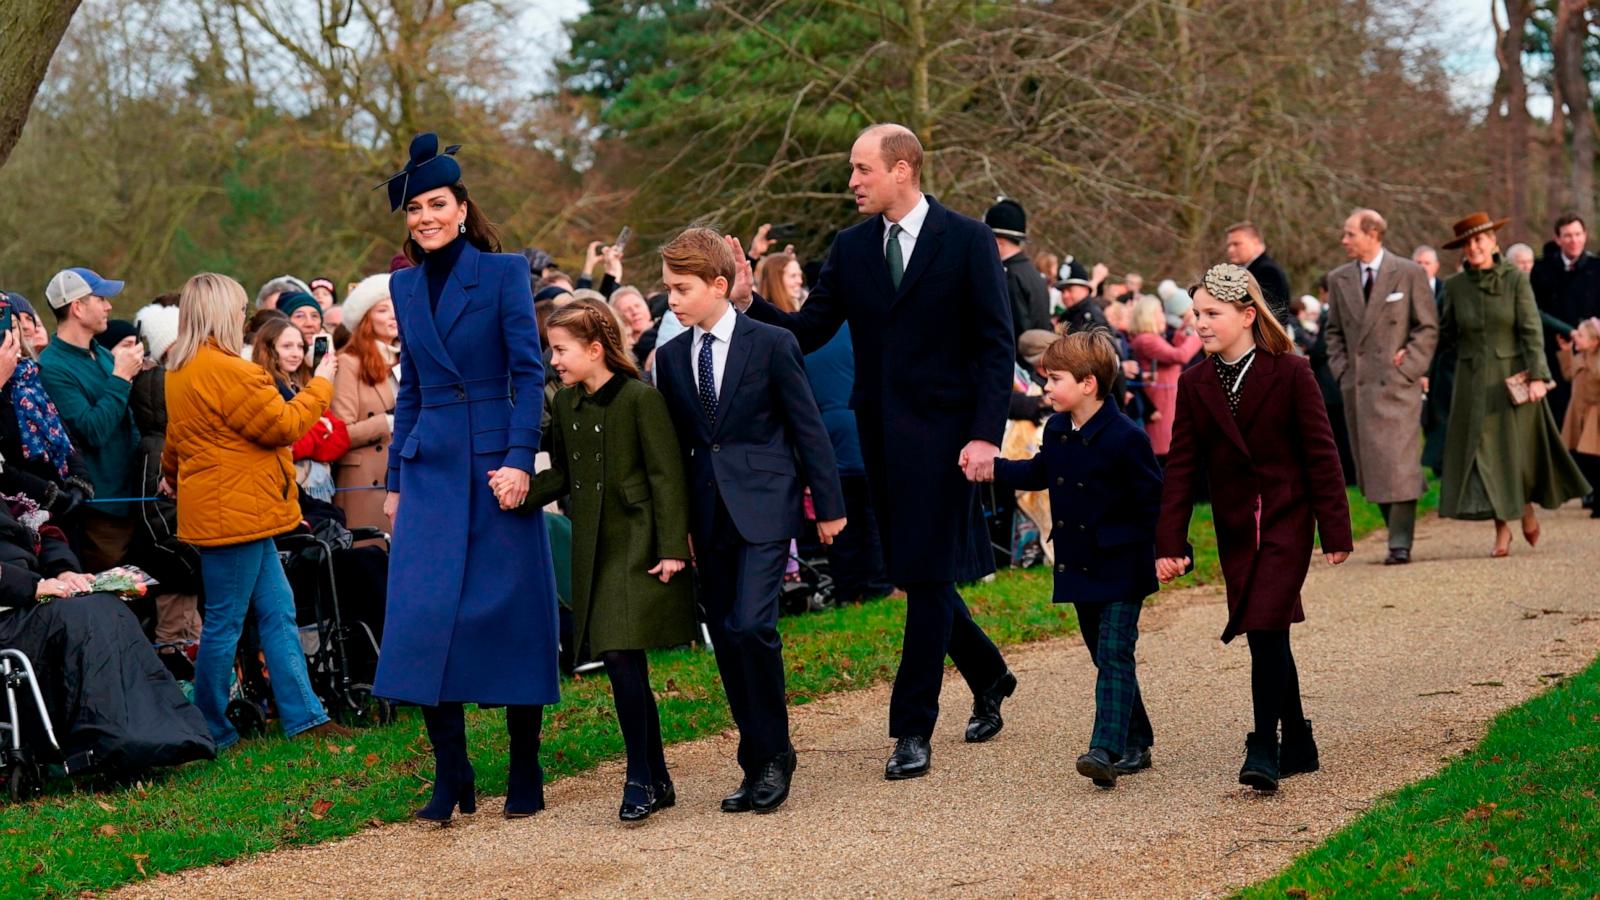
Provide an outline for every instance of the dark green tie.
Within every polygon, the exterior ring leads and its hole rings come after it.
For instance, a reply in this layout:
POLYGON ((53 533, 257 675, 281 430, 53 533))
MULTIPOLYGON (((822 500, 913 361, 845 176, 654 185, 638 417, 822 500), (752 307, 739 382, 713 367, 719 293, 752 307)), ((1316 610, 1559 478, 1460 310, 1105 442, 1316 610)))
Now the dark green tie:
POLYGON ((904 230, 899 224, 891 224, 888 233, 888 241, 886 249, 886 258, 892 283, 897 291, 901 283, 904 272, 904 262, 902 248, 898 240, 898 235, 904 230))

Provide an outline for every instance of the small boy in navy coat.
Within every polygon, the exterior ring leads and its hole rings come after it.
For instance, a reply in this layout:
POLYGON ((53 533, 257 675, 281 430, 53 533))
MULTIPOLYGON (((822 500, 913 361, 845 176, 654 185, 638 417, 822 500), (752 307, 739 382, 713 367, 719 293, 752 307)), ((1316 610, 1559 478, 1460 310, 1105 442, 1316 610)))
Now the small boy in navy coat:
POLYGON ((1014 490, 1048 490, 1054 522, 1051 537, 1055 553, 1053 602, 1073 602, 1081 633, 1097 669, 1095 723, 1089 751, 1077 759, 1077 771, 1102 788, 1114 787, 1116 778, 1149 767, 1153 734, 1136 679, 1134 654, 1143 599, 1158 590, 1154 554, 1155 530, 1159 515, 1162 475, 1146 432, 1106 399, 1120 366, 1117 351, 1104 330, 1069 334, 1050 345, 1041 360, 1047 402, 1058 414, 1047 420, 1039 453, 1029 460, 996 460, 994 476, 997 485, 1014 490))
POLYGON ((831 442, 807 380, 798 342, 789 332, 739 315, 726 299, 736 273, 734 252, 722 236, 707 228, 689 228, 662 248, 663 274, 672 311, 688 329, 657 350, 656 378, 684 450, 689 492, 689 522, 703 606, 730 709, 740 733, 738 760, 745 773, 739 789, 722 801, 723 812, 771 812, 785 801, 797 759, 789 737, 784 671, 778 630, 779 600, 791 540, 801 533, 804 485, 811 488, 821 542, 829 545, 845 524, 845 507, 831 442))

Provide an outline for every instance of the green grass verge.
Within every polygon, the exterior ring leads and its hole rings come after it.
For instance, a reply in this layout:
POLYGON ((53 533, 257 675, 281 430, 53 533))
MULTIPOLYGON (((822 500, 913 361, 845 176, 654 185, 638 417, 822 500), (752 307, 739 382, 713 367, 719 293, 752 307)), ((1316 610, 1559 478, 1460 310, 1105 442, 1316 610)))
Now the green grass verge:
MULTIPOLYGON (((47 796, 24 806, 0 807, 0 883, 29 893, 62 894, 109 888, 141 877, 214 863, 284 846, 315 843, 351 834, 367 825, 406 819, 428 793, 431 759, 418 716, 405 714, 395 726, 367 730, 342 747, 270 738, 244 742, 213 761, 162 771, 132 786, 56 781, 47 796)), ((882 600, 782 621, 791 703, 802 704, 829 693, 861 688, 891 678, 898 661, 905 602, 882 600)), ((560 778, 621 756, 622 747, 604 676, 579 678, 564 685, 562 704, 546 711, 544 757, 549 778, 560 778)), ((1070 607, 1051 605, 1048 571, 1004 571, 993 583, 968 586, 963 593, 975 616, 998 644, 1011 645, 1072 633, 1076 625, 1070 607)), ((716 733, 731 725, 711 654, 682 650, 652 654, 652 680, 658 692, 665 740, 672 744, 716 733)), ((481 791, 503 794, 507 751, 500 712, 469 711, 469 736, 481 791)), ((1196 574, 1177 584, 1178 588, 1220 580, 1208 506, 1199 508, 1192 532, 1196 550, 1196 574)), ((1380 523, 1375 510, 1352 495, 1356 532, 1362 535, 1380 523)))
POLYGON ((1600 797, 1600 663, 1599 659, 1582 672, 1532 700, 1497 717, 1483 741, 1430 778, 1400 790, 1302 856, 1279 876, 1241 892, 1242 898, 1380 896, 1460 897, 1494 895, 1548 897, 1593 896, 1600 885, 1600 797))

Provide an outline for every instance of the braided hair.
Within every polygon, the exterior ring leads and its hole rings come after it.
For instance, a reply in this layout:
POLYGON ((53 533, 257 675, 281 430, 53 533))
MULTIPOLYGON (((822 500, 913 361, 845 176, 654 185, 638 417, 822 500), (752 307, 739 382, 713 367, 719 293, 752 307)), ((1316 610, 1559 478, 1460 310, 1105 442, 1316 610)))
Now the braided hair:
POLYGON ((563 328, 583 343, 598 343, 602 347, 607 368, 616 373, 638 378, 639 371, 631 355, 626 351, 622 336, 622 328, 615 313, 607 303, 589 298, 581 298, 553 311, 546 323, 546 329, 563 328))

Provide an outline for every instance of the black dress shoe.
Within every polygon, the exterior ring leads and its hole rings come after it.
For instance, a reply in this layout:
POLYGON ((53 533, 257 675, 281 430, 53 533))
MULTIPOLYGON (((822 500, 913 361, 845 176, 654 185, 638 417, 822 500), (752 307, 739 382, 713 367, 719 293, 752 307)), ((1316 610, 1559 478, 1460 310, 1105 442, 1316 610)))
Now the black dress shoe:
POLYGON ((1386 565, 1402 565, 1409 564, 1410 560, 1410 550, 1407 548, 1391 548, 1383 564, 1386 565))
POLYGON ((1109 753, 1103 749, 1094 748, 1078 758, 1076 764, 1078 773, 1091 779, 1097 787, 1108 789, 1115 786, 1118 775, 1114 762, 1109 753))
POLYGON ((747 812, 751 810, 751 780, 747 774, 737 790, 721 800, 721 810, 725 813, 736 813, 747 812))
POLYGON ((1239 774, 1239 783, 1249 786, 1259 792, 1268 793, 1277 791, 1280 777, 1277 738, 1276 734, 1263 735, 1253 732, 1247 735, 1246 746, 1246 758, 1239 774))
POLYGON ((1150 768, 1152 764, 1150 748, 1146 747, 1126 752, 1113 766, 1119 777, 1133 775, 1140 771, 1150 768))
POLYGON ((966 730, 965 739, 967 743, 977 743, 987 741, 999 733, 1004 728, 1000 710, 1002 702, 1014 693, 1017 686, 1017 678, 1008 670, 987 690, 974 696, 973 711, 966 730))
POLYGON ((750 791, 751 809, 758 814, 769 813, 779 808, 786 800, 789 794, 792 777, 797 765, 797 755, 792 748, 765 764, 751 784, 750 791))
POLYGON ((1310 719, 1302 719, 1303 726, 1297 728, 1291 727, 1290 723, 1285 722, 1279 757, 1279 778, 1287 778, 1294 775, 1319 771, 1320 765, 1317 747, 1313 736, 1310 719))
POLYGON ((675 806, 676 800, 675 787, 672 781, 667 780, 654 783, 655 797, 654 809, 659 810, 675 806))
POLYGON ((898 739, 894 750, 886 765, 885 776, 887 780, 903 780, 923 776, 929 771, 931 764, 931 746, 928 738, 917 736, 906 736, 898 739))
POLYGON ((656 799, 653 787, 630 781, 625 783, 622 801, 619 810, 619 818, 622 822, 631 823, 642 821, 650 816, 655 808, 656 799))

